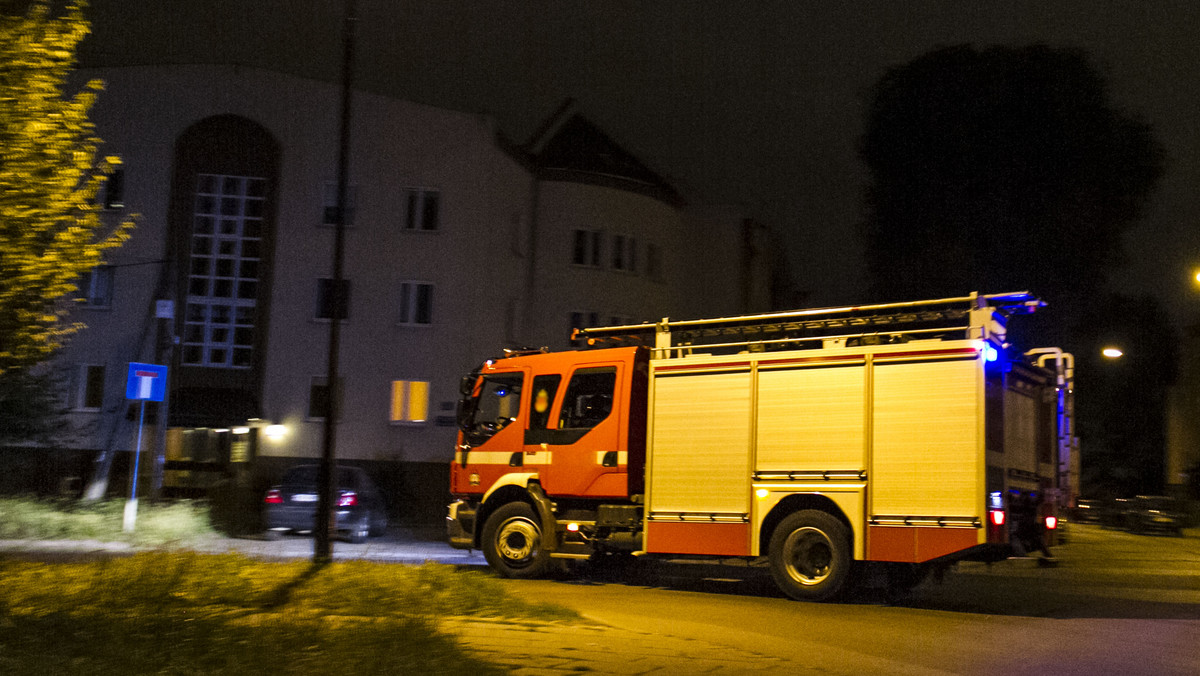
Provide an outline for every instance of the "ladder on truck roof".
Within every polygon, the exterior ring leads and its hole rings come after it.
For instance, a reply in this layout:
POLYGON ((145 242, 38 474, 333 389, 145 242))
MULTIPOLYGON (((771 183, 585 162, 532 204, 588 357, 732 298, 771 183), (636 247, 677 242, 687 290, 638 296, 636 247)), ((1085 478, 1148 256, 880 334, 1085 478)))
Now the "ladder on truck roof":
POLYGON ((1014 314, 1030 314, 1045 304, 1027 291, 997 294, 978 294, 942 299, 799 310, 718 318, 674 321, 664 317, 660 322, 575 329, 571 338, 592 347, 644 346, 653 348, 657 358, 686 355, 695 349, 712 354, 742 351, 765 351, 819 348, 832 345, 864 345, 908 342, 919 339, 959 339, 996 337, 1003 342, 1007 319, 1014 314), (980 329, 972 336, 972 328, 980 329))

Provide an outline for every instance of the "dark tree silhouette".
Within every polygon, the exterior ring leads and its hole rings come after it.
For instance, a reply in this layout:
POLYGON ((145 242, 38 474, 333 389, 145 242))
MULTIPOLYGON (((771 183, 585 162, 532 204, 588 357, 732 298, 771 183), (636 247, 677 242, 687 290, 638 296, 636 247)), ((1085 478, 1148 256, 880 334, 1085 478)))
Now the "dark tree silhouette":
POLYGON ((1029 288, 1052 301, 1069 300, 1102 288, 1108 269, 1119 261, 1121 233, 1132 224, 1161 171, 1161 153, 1147 126, 1114 110, 1108 102, 1105 82, 1081 53, 1038 46, 1021 48, 956 46, 940 49, 887 73, 877 86, 860 152, 871 173, 865 234, 872 295, 878 300, 905 299, 978 290, 997 291, 1029 288))
POLYGON ((1121 261, 1121 235, 1135 223, 1163 168, 1163 154, 1147 125, 1115 109, 1109 101, 1105 81, 1080 52, 1042 46, 977 48, 957 46, 938 49, 885 74, 875 90, 859 152, 871 174, 863 232, 873 301, 961 295, 970 292, 1032 291, 1050 303, 1047 311, 1017 325, 1012 339, 1020 346, 1059 345, 1078 355, 1078 413, 1085 477, 1116 492, 1149 491, 1161 486, 1165 395, 1174 375, 1175 338, 1166 317, 1152 300, 1127 298, 1105 290, 1109 274, 1121 261), (1129 358, 1118 366, 1094 358, 1105 339, 1120 339, 1129 358))

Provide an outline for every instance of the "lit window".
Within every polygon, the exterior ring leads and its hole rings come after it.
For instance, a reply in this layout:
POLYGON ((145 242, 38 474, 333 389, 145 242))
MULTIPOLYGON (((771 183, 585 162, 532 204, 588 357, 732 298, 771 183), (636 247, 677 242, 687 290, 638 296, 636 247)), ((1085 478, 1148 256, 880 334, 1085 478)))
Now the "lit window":
POLYGON ((600 231, 578 229, 574 231, 572 260, 573 264, 593 267, 600 267, 600 249, 601 235, 600 231))
POLYGON ((406 190, 406 212, 403 226, 405 230, 434 231, 439 230, 439 213, 440 191, 426 188, 411 188, 406 190))
POLYGON ((429 397, 429 382, 412 380, 393 380, 392 385, 390 415, 390 422, 424 423, 428 419, 429 397))
MULTIPOLYGON (((326 182, 323 186, 322 225, 333 226, 337 224, 337 184, 333 182, 326 182)), ((344 219, 344 225, 349 226, 354 224, 357 198, 357 185, 348 185, 346 189, 346 205, 344 219)))
POLYGON ((428 283, 412 281, 401 282, 400 289, 399 323, 403 325, 419 325, 423 326, 432 324, 432 303, 433 285, 428 283))
POLYGON ((78 283, 78 296, 85 307, 96 308, 106 308, 111 306, 111 301, 114 270, 111 266, 99 266, 82 274, 78 283))

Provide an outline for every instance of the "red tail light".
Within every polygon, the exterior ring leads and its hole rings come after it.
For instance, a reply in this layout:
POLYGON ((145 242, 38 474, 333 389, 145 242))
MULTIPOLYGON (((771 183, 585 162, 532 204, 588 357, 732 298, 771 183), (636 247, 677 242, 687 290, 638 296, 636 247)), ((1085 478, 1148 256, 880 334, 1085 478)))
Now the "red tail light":
POLYGON ((265 504, 282 504, 283 502, 281 492, 277 489, 271 489, 266 494, 264 501, 265 504))
POLYGON ((1057 525, 1057 518, 1054 516, 1045 516, 1045 525, 1046 529, 1051 530, 1056 529, 1057 525))
POLYGON ((343 491, 339 497, 337 503, 337 507, 344 507, 355 506, 358 502, 356 493, 352 491, 343 491))
POLYGON ((1005 522, 1005 512, 1001 510, 995 510, 990 512, 990 517, 993 524, 997 526, 1002 526, 1005 522))

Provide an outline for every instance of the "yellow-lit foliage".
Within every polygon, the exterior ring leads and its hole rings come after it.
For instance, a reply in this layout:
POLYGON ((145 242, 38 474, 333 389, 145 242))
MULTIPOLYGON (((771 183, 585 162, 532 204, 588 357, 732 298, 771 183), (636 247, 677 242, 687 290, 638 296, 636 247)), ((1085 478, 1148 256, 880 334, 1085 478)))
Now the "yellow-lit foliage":
POLYGON ((56 14, 44 0, 34 0, 23 15, 0 14, 0 373, 41 363, 81 326, 66 317, 79 275, 101 263, 103 251, 123 244, 133 226, 132 218, 106 224, 95 196, 105 179, 120 162, 119 158, 99 156, 100 142, 87 115, 104 83, 94 79, 72 95, 66 92, 68 74, 74 66, 76 45, 91 31, 80 0, 56 14))

